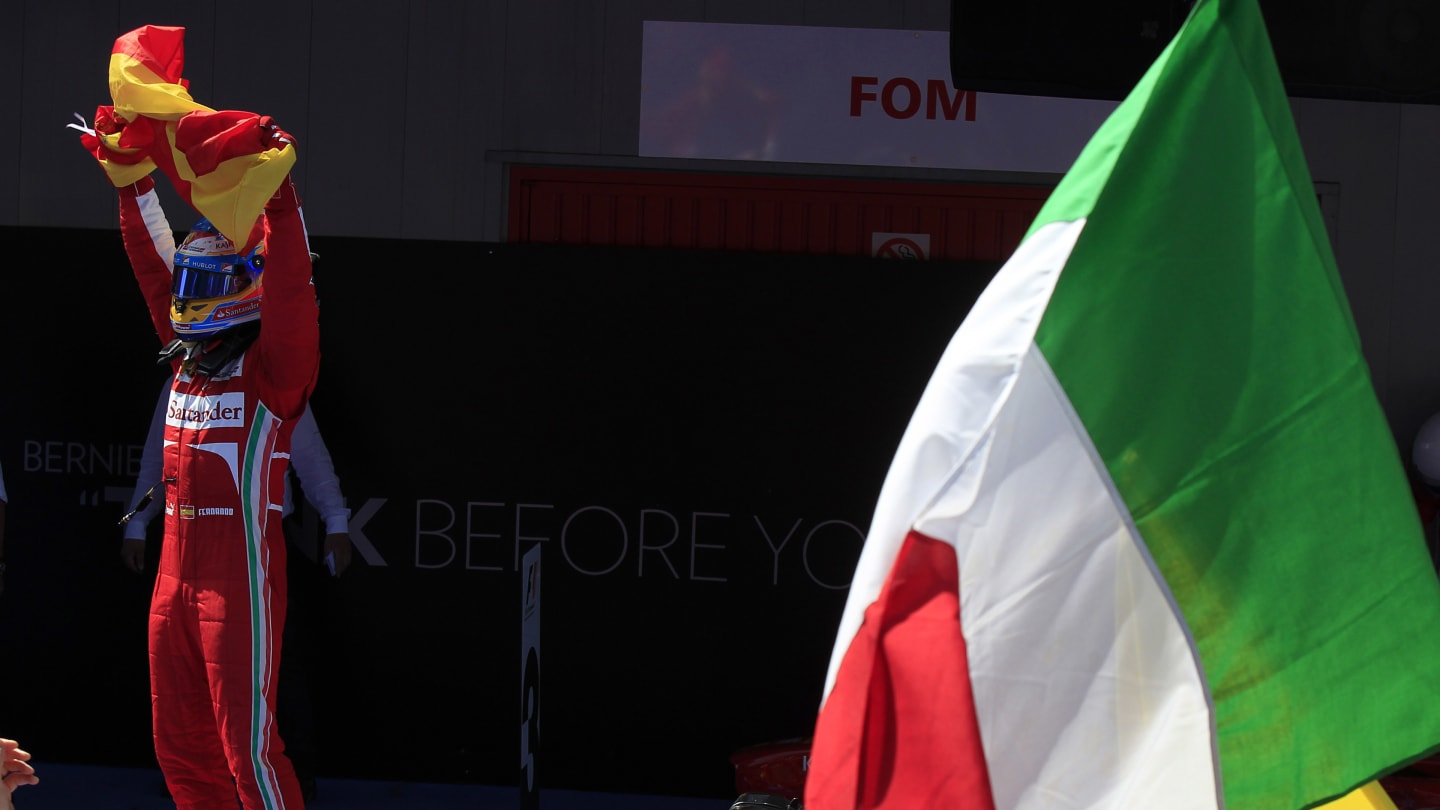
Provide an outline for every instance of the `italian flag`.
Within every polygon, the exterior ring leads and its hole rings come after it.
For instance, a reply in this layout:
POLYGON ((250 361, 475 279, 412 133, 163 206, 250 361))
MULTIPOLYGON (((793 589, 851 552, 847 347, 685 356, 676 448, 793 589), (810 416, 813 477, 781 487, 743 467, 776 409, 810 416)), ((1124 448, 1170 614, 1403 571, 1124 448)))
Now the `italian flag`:
POLYGON ((1400 457, 1374 392, 1256 0, 1198 0, 1183 29, 1075 161, 1016 251, 961 324, 917 406, 882 489, 841 622, 816 726, 805 810, 983 808, 1296 809, 1378 793, 1372 781, 1440 746, 1440 593, 1400 457))

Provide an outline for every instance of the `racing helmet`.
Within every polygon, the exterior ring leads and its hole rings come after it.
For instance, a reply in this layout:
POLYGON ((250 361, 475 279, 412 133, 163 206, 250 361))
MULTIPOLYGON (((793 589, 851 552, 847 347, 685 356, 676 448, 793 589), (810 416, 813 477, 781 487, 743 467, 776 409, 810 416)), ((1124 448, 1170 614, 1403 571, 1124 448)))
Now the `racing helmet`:
POLYGON ((201 219, 190 231, 176 251, 173 264, 171 321, 177 337, 185 341, 205 339, 237 325, 257 320, 260 316, 265 247, 263 241, 242 257, 232 241, 218 231, 208 219, 201 219))
POLYGON ((1432 488, 1440 489, 1440 412, 1433 414, 1423 423, 1416 436, 1412 448, 1412 460, 1421 479, 1426 485, 1432 488))

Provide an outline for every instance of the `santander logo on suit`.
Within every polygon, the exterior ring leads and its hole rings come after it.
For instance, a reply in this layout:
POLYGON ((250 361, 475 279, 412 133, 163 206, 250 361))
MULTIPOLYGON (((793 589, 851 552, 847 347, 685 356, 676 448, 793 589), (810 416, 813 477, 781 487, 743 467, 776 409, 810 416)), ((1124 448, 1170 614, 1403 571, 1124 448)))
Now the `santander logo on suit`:
POLYGON ((183 395, 172 392, 170 401, 166 411, 166 424, 174 427, 195 429, 199 430, 214 427, 245 427, 245 400, 243 392, 228 392, 213 396, 200 394, 183 395))

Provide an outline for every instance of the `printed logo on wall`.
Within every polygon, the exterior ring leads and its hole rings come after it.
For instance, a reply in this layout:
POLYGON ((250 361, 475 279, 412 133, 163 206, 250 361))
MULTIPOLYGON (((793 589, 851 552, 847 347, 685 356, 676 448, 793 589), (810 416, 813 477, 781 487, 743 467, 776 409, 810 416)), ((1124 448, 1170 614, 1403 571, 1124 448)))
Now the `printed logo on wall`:
POLYGON ((918 234, 872 232, 871 246, 872 256, 880 258, 889 258, 923 260, 930 258, 930 235, 926 233, 918 234))

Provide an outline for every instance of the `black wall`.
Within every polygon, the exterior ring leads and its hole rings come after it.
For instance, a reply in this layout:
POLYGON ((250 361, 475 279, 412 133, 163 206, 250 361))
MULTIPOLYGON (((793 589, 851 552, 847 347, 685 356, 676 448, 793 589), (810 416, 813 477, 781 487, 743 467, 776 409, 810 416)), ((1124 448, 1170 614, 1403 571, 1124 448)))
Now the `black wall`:
MULTIPOLYGON (((1105 3, 1063 4, 1037 0, 950 0, 950 56, 952 81, 957 87, 984 92, 1031 94, 1068 97, 1123 99, 1184 24, 1194 0, 1109 0, 1105 3)), ((1420 104, 1440 104, 1440 5, 1412 0, 1357 2, 1350 0, 1259 0, 1265 25, 1288 96, 1420 104)))
MULTIPOLYGON (((315 654, 324 775, 375 778, 375 739, 391 739, 410 753, 385 763, 387 779, 516 784, 519 766, 520 556, 533 541, 543 545, 541 779, 549 787, 723 797, 734 792, 728 755, 744 745, 810 734, 848 582, 890 457, 940 353, 995 266, 822 257, 581 249, 495 244, 316 238, 324 360, 313 407, 355 517, 351 532, 364 547, 344 579, 322 582, 315 654)), ((144 625, 150 580, 120 566, 117 527, 163 370, 153 364, 156 342, 115 232, 3 228, 11 261, 0 326, 0 458, 10 495, 6 590, 0 601, 0 713, 4 730, 50 761, 151 765, 144 625)))

